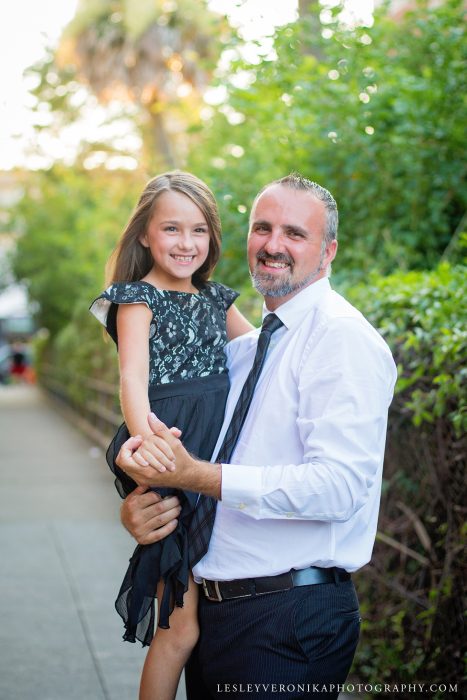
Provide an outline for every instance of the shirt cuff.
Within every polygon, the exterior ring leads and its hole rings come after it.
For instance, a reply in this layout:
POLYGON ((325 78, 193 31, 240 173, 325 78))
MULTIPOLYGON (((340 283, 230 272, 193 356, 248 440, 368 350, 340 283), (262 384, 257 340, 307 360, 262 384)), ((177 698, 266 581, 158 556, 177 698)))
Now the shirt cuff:
POLYGON ((242 465, 222 464, 222 478, 221 495, 223 505, 227 507, 242 511, 252 517, 256 518, 260 517, 261 504, 262 470, 251 466, 242 465))

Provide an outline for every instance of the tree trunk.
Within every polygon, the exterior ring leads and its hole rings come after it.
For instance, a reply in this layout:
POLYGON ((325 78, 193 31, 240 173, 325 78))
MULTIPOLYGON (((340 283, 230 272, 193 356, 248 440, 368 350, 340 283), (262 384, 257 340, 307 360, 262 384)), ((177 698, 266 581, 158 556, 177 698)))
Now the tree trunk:
POLYGON ((321 28, 321 24, 319 16, 322 8, 317 0, 299 0, 298 7, 299 20, 307 20, 308 27, 306 35, 304 39, 302 53, 315 56, 319 62, 323 57, 321 50, 320 52, 319 45, 321 28))
POLYGON ((310 5, 312 4, 312 0, 299 0, 298 5, 298 10, 299 18, 302 19, 310 14, 310 5))
POLYGON ((149 111, 150 121, 150 142, 152 142, 154 152, 149 154, 149 161, 155 163, 156 167, 172 169, 176 168, 177 164, 172 143, 164 123, 164 116, 159 110, 155 111, 149 111))

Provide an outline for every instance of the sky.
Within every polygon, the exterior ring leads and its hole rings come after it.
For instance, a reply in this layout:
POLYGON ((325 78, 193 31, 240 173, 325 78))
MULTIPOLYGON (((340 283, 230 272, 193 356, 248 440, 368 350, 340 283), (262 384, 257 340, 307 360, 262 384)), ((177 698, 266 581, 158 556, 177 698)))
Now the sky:
MULTIPOLYGON (((56 44, 63 28, 74 16, 78 0, 14 0, 0 3, 0 44, 2 48, 2 59, 0 66, 0 170, 7 170, 15 166, 25 166, 29 164, 25 148, 32 131, 31 113, 28 108, 27 83, 23 76, 24 70, 42 57, 46 46, 56 44)), ((233 24, 240 26, 245 38, 257 38, 272 33, 274 27, 295 19, 297 0, 210 0, 210 8, 227 14, 233 24)), ((360 16, 368 16, 369 8, 373 5, 372 0, 351 0, 352 6, 360 16)))

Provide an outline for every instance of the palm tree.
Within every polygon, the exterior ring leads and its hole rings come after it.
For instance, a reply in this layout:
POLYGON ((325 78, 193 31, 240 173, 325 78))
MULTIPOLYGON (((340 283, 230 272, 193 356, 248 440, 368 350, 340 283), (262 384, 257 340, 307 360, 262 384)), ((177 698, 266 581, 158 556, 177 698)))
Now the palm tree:
POLYGON ((147 150, 154 153, 158 163, 170 167, 177 166, 176 131, 183 131, 185 117, 180 120, 180 106, 184 104, 192 116, 199 103, 200 95, 207 84, 219 57, 223 41, 227 36, 228 25, 225 18, 209 10, 205 0, 79 0, 76 15, 64 32, 56 57, 59 66, 75 64, 77 78, 88 86, 103 104, 113 100, 131 101, 141 108, 147 150))

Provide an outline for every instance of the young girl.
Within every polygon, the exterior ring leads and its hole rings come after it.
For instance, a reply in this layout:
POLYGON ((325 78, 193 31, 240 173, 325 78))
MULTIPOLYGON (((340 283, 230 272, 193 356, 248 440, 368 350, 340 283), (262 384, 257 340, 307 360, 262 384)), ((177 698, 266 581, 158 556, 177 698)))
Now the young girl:
MULTIPOLYGON (((222 424, 229 384, 223 349, 227 341, 253 328, 232 303, 239 294, 221 284, 208 281, 220 254, 221 225, 215 199, 207 186, 192 174, 181 172, 169 172, 154 178, 147 185, 112 257, 111 286, 91 305, 91 311, 104 325, 118 346, 122 410, 125 420, 107 451, 107 461, 117 477, 116 482, 120 495, 124 496, 136 486, 113 462, 123 442, 131 435, 150 435, 147 416, 151 410, 167 424, 180 428, 187 449, 203 459, 209 460, 222 424)), ((115 604, 126 625, 124 640, 150 645, 141 680, 140 700, 168 700, 174 698, 182 669, 197 639, 197 587, 189 574, 187 533, 198 495, 178 492, 182 507, 176 530, 160 543, 136 547, 115 604), (159 600, 158 627, 154 636, 154 596, 159 600)), ((157 489, 163 497, 174 494, 172 489, 157 489)))

